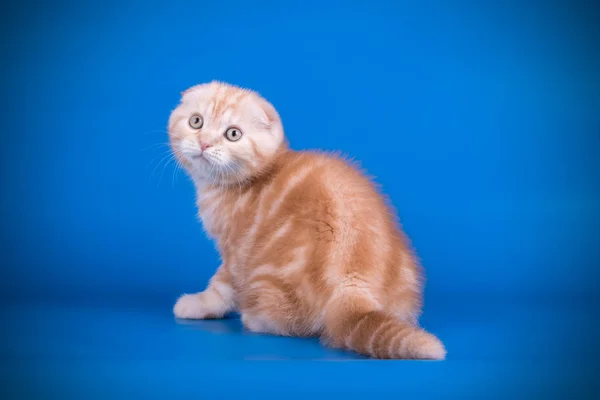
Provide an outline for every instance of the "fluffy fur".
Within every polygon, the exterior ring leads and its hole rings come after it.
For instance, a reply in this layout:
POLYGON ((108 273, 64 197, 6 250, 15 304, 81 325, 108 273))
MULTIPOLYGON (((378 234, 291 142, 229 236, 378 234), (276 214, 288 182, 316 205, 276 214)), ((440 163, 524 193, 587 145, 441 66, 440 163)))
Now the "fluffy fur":
POLYGON ((371 181, 352 163, 337 155, 315 152, 296 152, 288 148, 280 118, 274 107, 255 92, 218 82, 194 86, 182 94, 181 102, 169 118, 169 134, 172 151, 196 184, 199 216, 208 235, 217 243, 222 261, 205 291, 180 297, 174 307, 175 317, 187 319, 218 318, 233 310, 240 311, 244 325, 249 331, 288 336, 320 336, 326 345, 346 349, 377 358, 443 359, 447 351, 436 337, 420 328, 417 321, 421 306, 421 270, 397 221, 393 210, 371 181), (226 132, 231 126, 242 133, 234 141, 228 139, 226 132), (201 115, 202 127, 192 126, 190 119, 201 115))

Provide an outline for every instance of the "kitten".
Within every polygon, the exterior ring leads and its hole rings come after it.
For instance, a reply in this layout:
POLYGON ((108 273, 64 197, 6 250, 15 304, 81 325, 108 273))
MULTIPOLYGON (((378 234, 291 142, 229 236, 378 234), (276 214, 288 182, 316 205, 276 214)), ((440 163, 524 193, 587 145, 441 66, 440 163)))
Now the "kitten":
POLYGON ((443 359, 447 351, 436 337, 418 327, 417 319, 421 306, 421 271, 391 208, 372 182, 360 170, 340 156, 316 152, 298 152, 289 150, 279 115, 272 105, 255 92, 218 82, 193 86, 182 94, 181 101, 169 118, 169 137, 173 153, 195 183, 199 213, 205 231, 216 242, 223 261, 203 292, 181 296, 174 307, 175 317, 187 319, 220 318, 230 311, 239 310, 244 328, 254 332, 291 336, 320 336, 326 346, 346 349, 377 358, 443 359))

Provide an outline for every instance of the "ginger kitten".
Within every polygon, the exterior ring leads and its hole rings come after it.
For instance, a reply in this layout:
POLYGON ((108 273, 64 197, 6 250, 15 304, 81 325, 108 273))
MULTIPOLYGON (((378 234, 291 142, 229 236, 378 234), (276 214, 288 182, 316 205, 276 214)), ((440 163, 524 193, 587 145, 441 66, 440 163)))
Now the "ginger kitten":
POLYGON ((255 92, 218 82, 193 86, 182 94, 181 102, 171 114, 168 127, 171 146, 176 157, 195 183, 199 216, 208 235, 216 241, 222 261, 205 291, 180 297, 174 307, 175 317, 187 319, 219 318, 237 309, 247 330, 269 334, 293 336, 320 336, 327 346, 346 349, 377 358, 443 359, 447 351, 436 337, 418 327, 417 320, 421 306, 421 271, 393 212, 372 182, 353 165, 339 156, 315 152, 296 152, 288 148, 280 118, 273 106, 255 92))

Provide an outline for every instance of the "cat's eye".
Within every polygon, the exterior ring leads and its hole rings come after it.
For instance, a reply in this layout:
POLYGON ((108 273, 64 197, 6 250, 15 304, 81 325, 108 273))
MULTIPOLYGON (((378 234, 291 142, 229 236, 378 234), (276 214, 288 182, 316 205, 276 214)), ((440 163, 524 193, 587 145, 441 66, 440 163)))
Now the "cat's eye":
POLYGON ((198 114, 195 114, 191 116, 189 120, 189 125, 194 129, 198 129, 202 128, 203 124, 203 118, 202 116, 198 114))
POLYGON ((238 140, 242 137, 242 133, 241 130, 235 127, 231 127, 227 129, 225 133, 225 137, 230 141, 234 142, 238 140))

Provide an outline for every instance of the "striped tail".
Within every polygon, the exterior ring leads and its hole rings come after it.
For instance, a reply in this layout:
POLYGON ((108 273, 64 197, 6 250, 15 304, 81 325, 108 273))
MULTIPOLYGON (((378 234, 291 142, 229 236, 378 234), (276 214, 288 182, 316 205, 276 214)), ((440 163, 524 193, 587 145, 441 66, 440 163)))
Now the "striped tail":
POLYGON ((362 312, 354 311, 346 312, 340 310, 327 319, 326 325, 325 342, 333 347, 348 349, 367 356, 382 359, 418 359, 441 360, 445 358, 446 352, 443 344, 438 338, 422 329, 393 317, 381 311, 374 311, 362 312))

